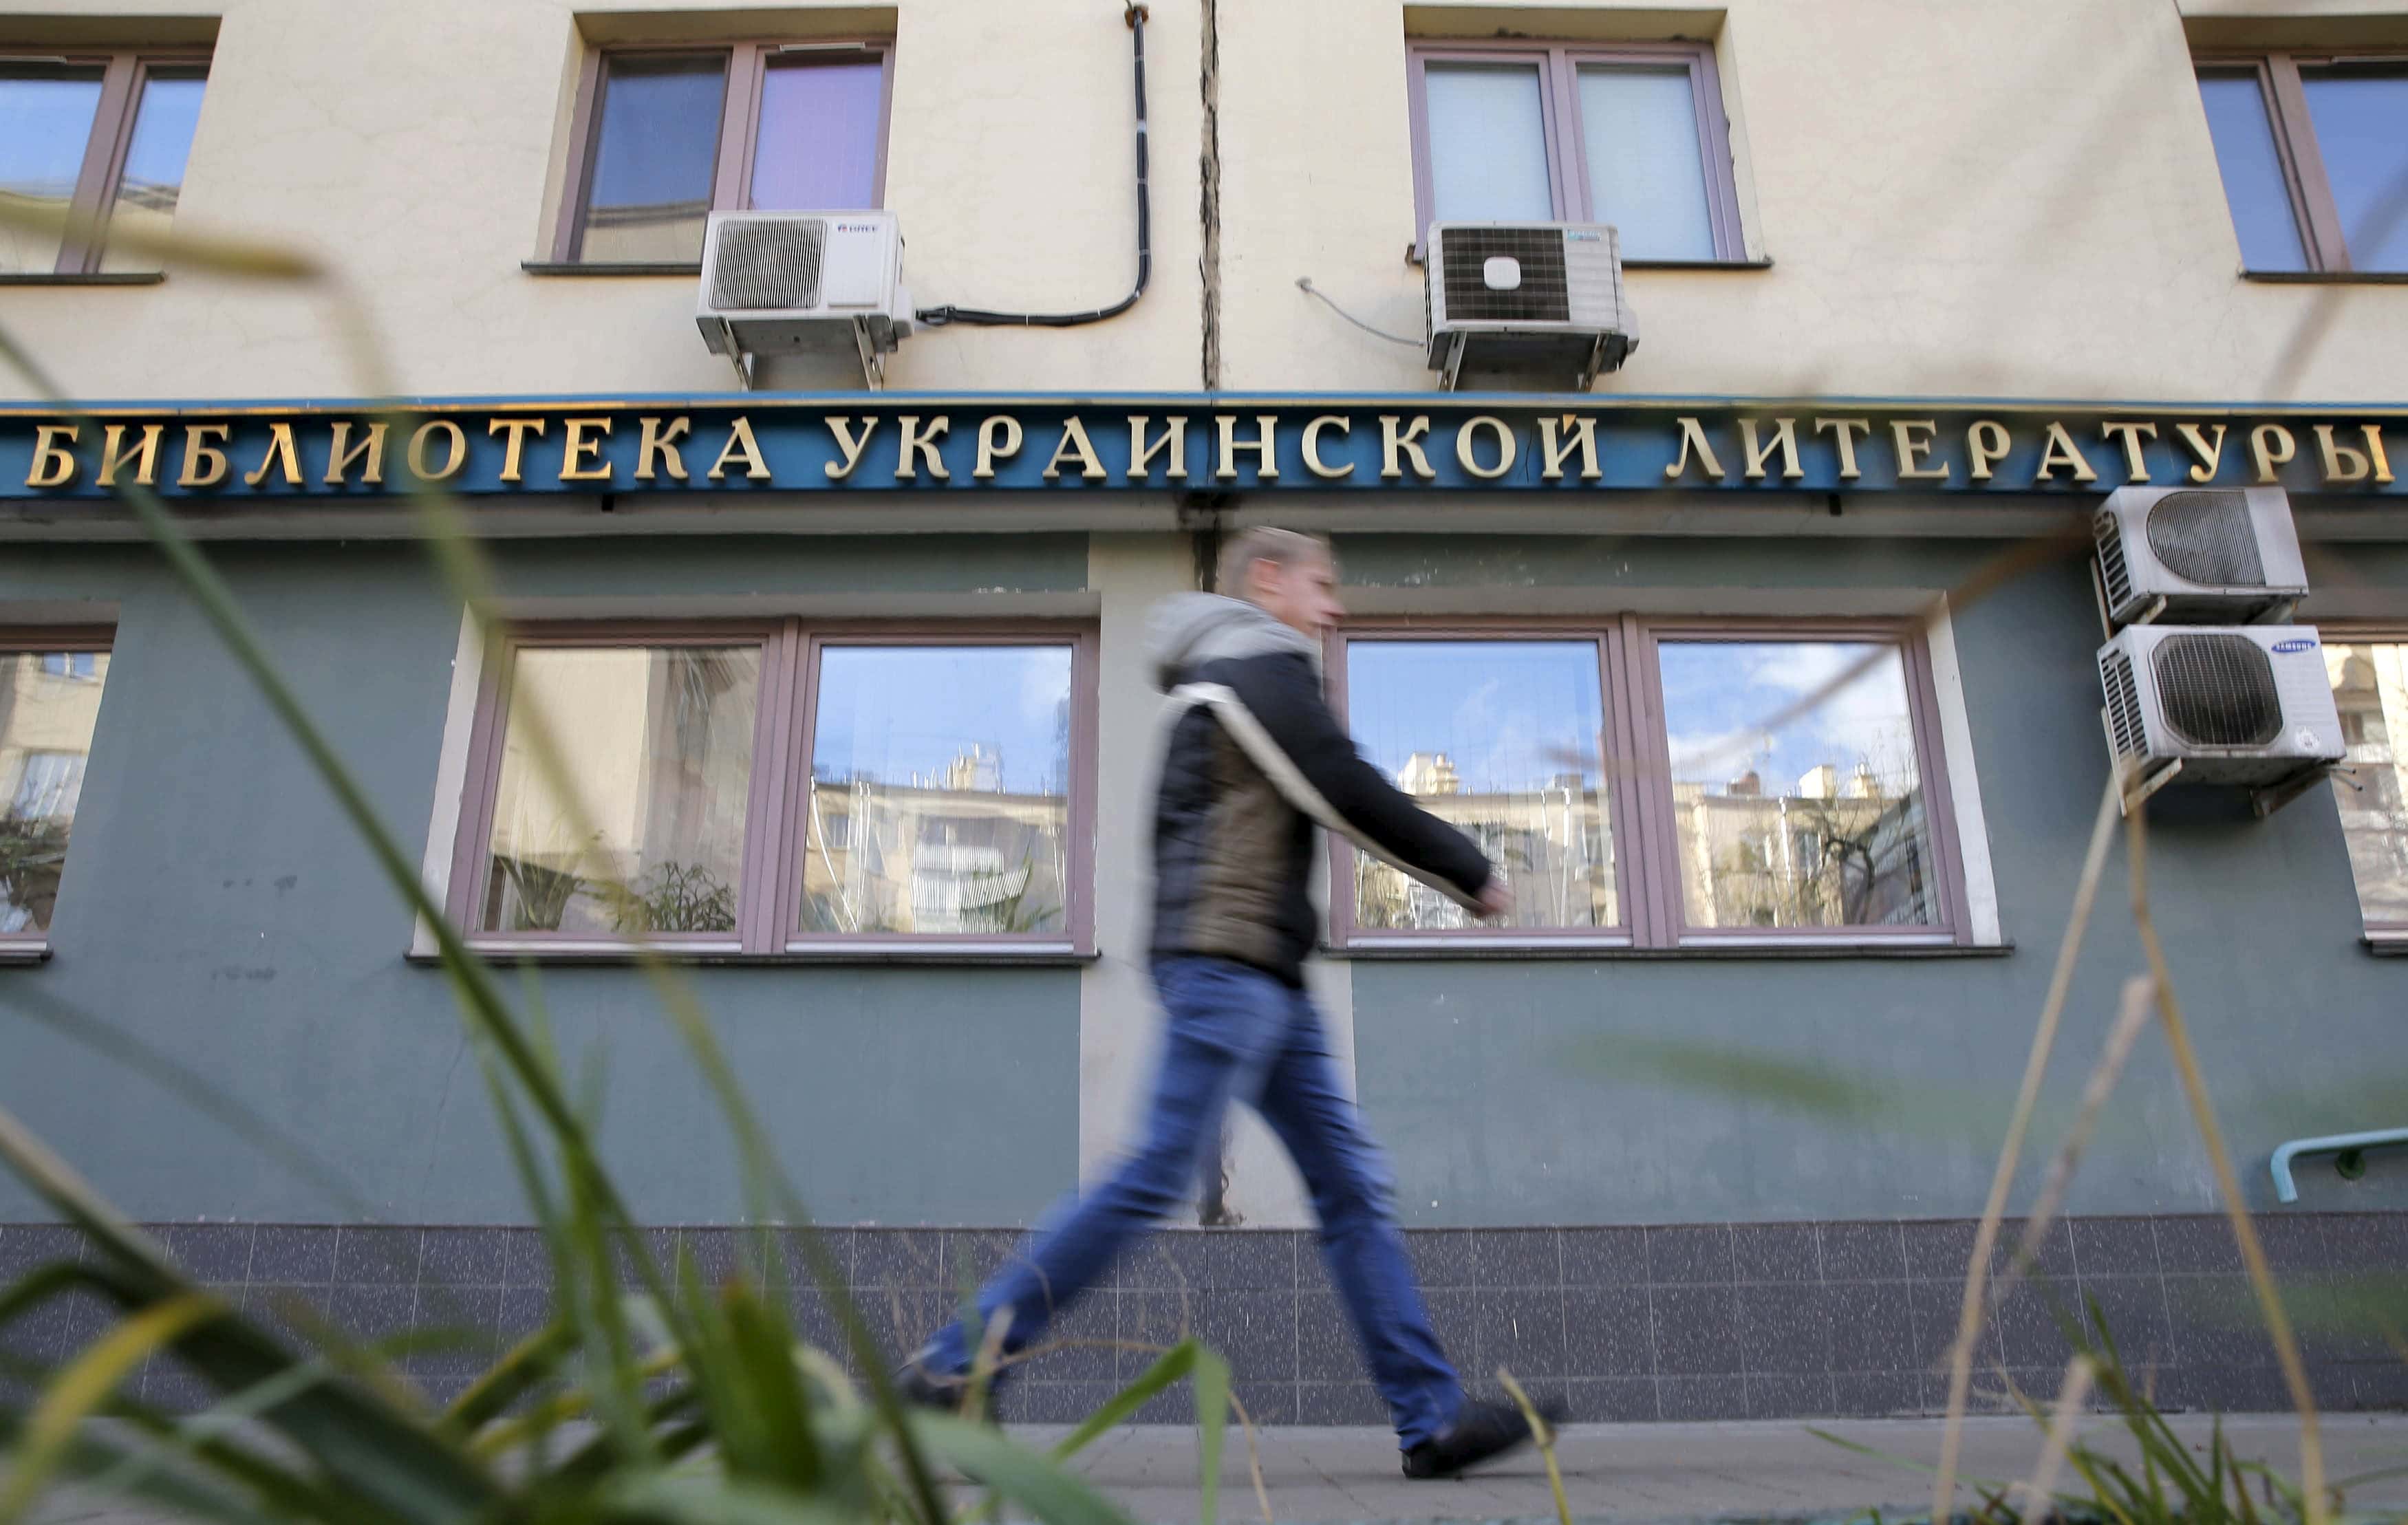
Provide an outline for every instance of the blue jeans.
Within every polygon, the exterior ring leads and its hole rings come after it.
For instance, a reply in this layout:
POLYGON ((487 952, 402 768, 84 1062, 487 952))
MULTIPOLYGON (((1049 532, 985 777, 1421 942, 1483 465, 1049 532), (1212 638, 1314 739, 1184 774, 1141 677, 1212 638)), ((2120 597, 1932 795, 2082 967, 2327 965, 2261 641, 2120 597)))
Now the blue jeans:
MULTIPOLYGON (((1013 1352, 1039 1340, 1049 1322, 1099 1278, 1129 1242, 1182 1204, 1232 1099, 1252 1104, 1288 1150, 1312 1197, 1323 1255, 1405 1447, 1430 1438, 1452 1418, 1462 1399, 1460 1383, 1432 1331, 1390 1209, 1391 1180, 1353 1102, 1341 1089, 1318 1012, 1306 993, 1246 964, 1193 955, 1157 962, 1153 976, 1169 1023, 1144 1140, 1092 1194, 1065 1198, 1021 1252, 982 1289, 976 1303, 982 1324, 1010 1310, 1004 1348, 1013 1352)), ((958 1323, 941 1331, 918 1358, 932 1373, 962 1374, 970 1368, 969 1333, 958 1323)))

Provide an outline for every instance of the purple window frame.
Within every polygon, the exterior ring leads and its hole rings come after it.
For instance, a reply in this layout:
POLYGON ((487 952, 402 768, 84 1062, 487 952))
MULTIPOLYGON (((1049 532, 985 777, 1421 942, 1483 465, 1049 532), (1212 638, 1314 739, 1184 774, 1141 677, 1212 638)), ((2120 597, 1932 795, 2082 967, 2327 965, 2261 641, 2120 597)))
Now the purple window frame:
MULTIPOLYGON (((112 626, 0 626, 0 656, 17 656, 31 653, 79 652, 111 653, 116 634, 112 626)), ((0 933, 0 954, 38 959, 49 947, 50 934, 46 931, 0 933)))
POLYGON ((740 959, 814 954, 1009 953, 1093 955, 1094 821, 1097 762, 1097 636, 1093 625, 1036 620, 892 621, 779 620, 724 621, 567 621, 522 624, 509 631, 481 673, 466 756, 463 796, 445 909, 473 948, 497 953, 624 953, 632 940, 605 934, 483 931, 485 875, 516 655, 523 649, 755 646, 762 654, 736 929, 728 933, 653 934, 644 941, 668 951, 740 959), (1036 646, 1068 648, 1072 657, 1068 869, 1064 930, 1058 934, 810 934, 800 933, 804 791, 808 788, 821 654, 829 648, 844 646, 1036 646))
POLYGON ((1326 664, 1332 706, 1345 715, 1346 648, 1354 640, 1555 640, 1595 638, 1598 644, 1618 905, 1623 925, 1611 929, 1460 929, 1361 932, 1354 926, 1354 848, 1333 836, 1330 843, 1332 942, 1342 948, 1464 945, 1532 948, 1595 947, 1669 950, 1799 945, 1846 948, 1972 946, 1954 798, 1946 775, 1936 685, 1922 626, 1915 620, 1735 620, 1627 615, 1587 619, 1351 621, 1329 638, 1326 664), (1677 828, 1657 647, 1665 640, 1729 642, 1842 641, 1887 645, 1899 651, 1932 848, 1932 922, 1914 926, 1692 928, 1684 923, 1677 828))
POLYGON ((2372 50, 2282 50, 2203 52, 2194 55, 2195 73, 2255 71, 2285 180, 2308 271, 2337 274, 2353 271, 2344 234, 2307 104, 2300 68, 2336 64, 2399 64, 2408 67, 2408 55, 2395 49, 2372 50))
MULTIPOLYGON (((116 199, 145 87, 153 68, 207 68, 212 62, 212 49, 165 48, 114 50, 72 50, 63 54, 44 53, 40 62, 103 70, 102 88, 70 206, 70 223, 50 274, 62 276, 92 275, 100 272, 106 248, 107 221, 116 199), (89 230, 89 237, 74 236, 79 227, 89 230)), ((35 50, 10 50, 15 57, 35 50)))
POLYGON ((725 57, 727 64, 711 194, 711 210, 744 209, 751 205, 752 170, 767 70, 781 56, 810 56, 828 62, 877 60, 882 68, 871 208, 883 207, 896 50, 892 37, 862 36, 838 39, 752 39, 721 43, 589 46, 581 61, 559 212, 550 257, 559 264, 583 263, 580 253, 605 100, 608 60, 623 57, 725 57))
MULTIPOLYGON (((1426 67, 1431 64, 1537 64, 1541 80, 1542 120, 1555 219, 1569 221, 1592 221, 1584 139, 1581 129, 1578 75, 1584 65, 1662 67, 1669 64, 1685 64, 1689 74, 1714 247, 1712 264, 1741 264, 1747 259, 1737 193, 1735 169, 1718 72, 1712 44, 1677 42, 1596 44, 1558 41, 1501 44, 1415 43, 1409 50, 1409 92, 1416 220, 1413 247, 1425 248, 1429 224, 1436 220, 1426 96, 1426 67)), ((1640 268, 1654 263, 1686 264, 1701 262, 1625 262, 1640 268)))
MULTIPOLYGON (((2408 624, 2370 620, 2350 621, 2319 620, 2315 622, 2318 634, 2328 644, 2353 645, 2408 645, 2408 624)), ((2408 919, 2375 920, 2365 916, 2361 898, 2361 930, 2370 942, 2386 944, 2408 943, 2408 919)), ((2331 787, 2337 791, 2349 786, 2337 777, 2331 787)), ((2353 896, 2358 894, 2352 867, 2353 896)))

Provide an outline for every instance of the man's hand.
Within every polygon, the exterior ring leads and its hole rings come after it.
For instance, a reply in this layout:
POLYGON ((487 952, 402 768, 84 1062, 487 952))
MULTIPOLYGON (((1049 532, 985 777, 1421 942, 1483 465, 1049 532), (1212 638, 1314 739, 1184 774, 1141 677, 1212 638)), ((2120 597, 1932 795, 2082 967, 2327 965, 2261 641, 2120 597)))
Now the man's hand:
POLYGON ((1477 896, 1481 916, 1484 919, 1498 919, 1509 915, 1513 908, 1514 898, 1510 889, 1499 879, 1492 877, 1477 896))

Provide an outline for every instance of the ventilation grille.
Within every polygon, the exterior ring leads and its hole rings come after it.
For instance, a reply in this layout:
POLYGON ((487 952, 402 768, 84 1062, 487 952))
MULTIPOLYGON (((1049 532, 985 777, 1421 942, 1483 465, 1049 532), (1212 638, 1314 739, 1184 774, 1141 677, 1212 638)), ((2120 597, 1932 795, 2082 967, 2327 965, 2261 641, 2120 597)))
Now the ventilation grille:
POLYGON ((2272 664, 2261 646, 2239 634, 2185 634, 2170 636, 2157 647, 2153 659, 2160 711, 2169 728, 2182 740, 2202 748, 2261 748, 2277 740, 2283 729, 2283 714, 2272 664))
POLYGON ((2114 513, 2102 509, 2095 515, 2094 530, 2106 599, 2110 609, 2121 609, 2132 594, 2130 573, 2124 549, 2121 520, 2114 513))
POLYGON ((2119 758, 2135 758, 2146 755, 2146 735, 2138 688, 2129 658, 2122 650, 2110 650, 2101 658, 2101 673, 2114 749, 2119 758))
POLYGON ((767 311, 810 308, 819 306, 825 221, 816 219, 724 221, 719 230, 711 271, 711 306, 724 311, 767 311))
POLYGON ((1444 313, 1448 321, 1516 321, 1569 323, 1570 311, 1562 232, 1553 227, 1505 228, 1447 228, 1440 237, 1444 313), (1488 259, 1506 255, 1520 264, 1520 284, 1512 291, 1493 291, 1485 283, 1484 267, 1488 259))
POLYGON ((2146 534, 2152 550, 2167 569, 2193 584, 2214 587, 2263 587, 2267 583, 2246 495, 2238 492, 2183 492, 2169 493, 2147 511, 2146 534))

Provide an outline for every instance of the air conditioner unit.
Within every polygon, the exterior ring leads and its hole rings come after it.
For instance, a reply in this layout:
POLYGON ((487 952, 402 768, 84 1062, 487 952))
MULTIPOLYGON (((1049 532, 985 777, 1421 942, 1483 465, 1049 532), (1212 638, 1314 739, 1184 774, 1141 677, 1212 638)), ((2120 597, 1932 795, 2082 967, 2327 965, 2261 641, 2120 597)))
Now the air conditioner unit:
POLYGON ((708 218, 696 321, 709 348, 743 364, 743 357, 857 351, 872 382, 912 326, 912 306, 903 280, 903 243, 895 213, 874 210, 792 212, 713 212, 708 218))
POLYGON ((2094 523, 2102 587, 2110 619, 2119 624, 2159 619, 2195 623, 2234 624, 2286 620, 2309 589, 2286 492, 2279 487, 2224 489, 2126 487, 2113 492, 2096 513, 2094 523))
POLYGON ((2125 628, 2098 651, 2110 739, 2118 764, 2144 773, 2179 760, 2179 781, 2268 787, 2339 762, 2346 753, 2318 632, 2306 625, 2177 626, 2148 624, 2125 628))
POLYGON ((1439 222, 1429 226, 1425 254, 1427 364, 1441 373, 1450 391, 1465 364, 1478 369, 1552 370, 1572 377, 1584 391, 1598 374, 1619 369, 1638 342, 1636 319, 1627 300, 1615 229, 1604 224, 1566 223, 1439 222))

